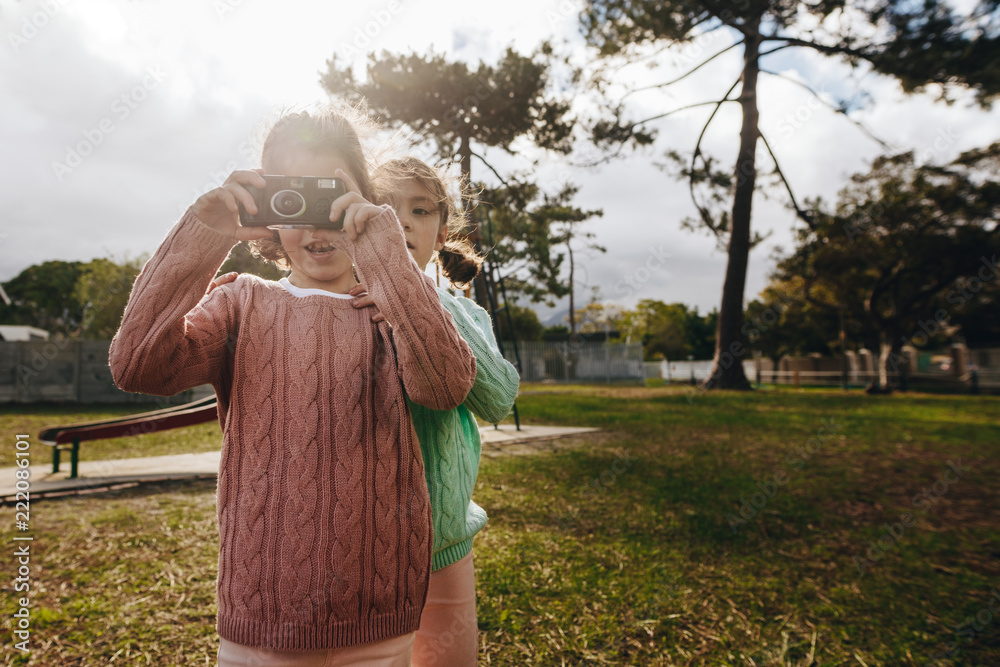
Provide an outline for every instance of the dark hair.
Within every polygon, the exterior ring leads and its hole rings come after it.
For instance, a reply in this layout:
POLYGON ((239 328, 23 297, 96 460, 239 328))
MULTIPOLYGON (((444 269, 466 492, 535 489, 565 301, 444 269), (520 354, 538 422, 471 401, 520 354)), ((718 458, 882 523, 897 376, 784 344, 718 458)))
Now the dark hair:
POLYGON ((400 183, 414 179, 433 196, 439 208, 442 225, 448 224, 448 235, 445 244, 437 253, 436 259, 447 279, 456 286, 465 286, 479 274, 483 260, 463 233, 467 225, 467 217, 463 209, 457 204, 462 194, 454 179, 413 156, 389 160, 377 166, 373 173, 376 203, 391 203, 400 183), (458 191, 457 198, 449 193, 449 186, 458 191))
MULTIPOLYGON (((266 174, 284 174, 288 172, 290 162, 303 153, 314 155, 335 154, 346 162, 348 171, 357 184, 363 196, 371 201, 373 194, 373 185, 368 169, 368 164, 358 131, 359 126, 367 128, 371 124, 360 111, 326 106, 311 110, 293 111, 284 111, 270 128, 264 141, 261 154, 261 166, 266 174)), ((274 262, 279 268, 289 269, 288 259, 276 230, 270 239, 256 240, 249 243, 252 253, 260 258, 274 262)))

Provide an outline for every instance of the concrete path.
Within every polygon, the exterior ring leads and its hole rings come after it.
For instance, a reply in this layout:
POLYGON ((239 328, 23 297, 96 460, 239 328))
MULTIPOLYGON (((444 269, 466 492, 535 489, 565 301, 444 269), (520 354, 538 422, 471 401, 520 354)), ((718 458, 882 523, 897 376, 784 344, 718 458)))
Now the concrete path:
MULTIPOLYGON (((217 475, 221 455, 220 451, 104 461, 86 461, 86 443, 82 443, 78 479, 69 479, 69 453, 64 451, 60 473, 52 473, 51 451, 49 447, 33 442, 31 453, 33 461, 46 461, 30 467, 30 493, 31 499, 134 486, 141 483, 186 479, 213 478, 217 475)), ((524 453, 524 443, 539 443, 569 436, 598 431, 593 428, 583 428, 522 425, 520 432, 512 425, 505 424, 496 429, 492 426, 480 427, 484 456, 495 456, 504 453, 508 447, 511 454, 524 453)), ((17 468, 0 468, 0 503, 9 504, 14 500, 17 468)))

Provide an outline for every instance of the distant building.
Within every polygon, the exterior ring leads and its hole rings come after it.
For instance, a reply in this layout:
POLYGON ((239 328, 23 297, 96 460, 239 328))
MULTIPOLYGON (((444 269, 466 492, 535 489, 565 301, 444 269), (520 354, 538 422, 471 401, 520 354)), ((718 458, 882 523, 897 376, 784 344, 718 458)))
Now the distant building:
POLYGON ((0 325, 0 340, 5 341, 25 341, 48 340, 50 335, 48 331, 30 326, 16 325, 0 325))

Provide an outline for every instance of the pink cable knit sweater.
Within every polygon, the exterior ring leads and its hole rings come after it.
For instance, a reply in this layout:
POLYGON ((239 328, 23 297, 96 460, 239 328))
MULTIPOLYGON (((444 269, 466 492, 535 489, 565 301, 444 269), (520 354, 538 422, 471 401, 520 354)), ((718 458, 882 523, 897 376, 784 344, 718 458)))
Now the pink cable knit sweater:
POLYGON ((450 410, 463 402, 475 379, 475 359, 430 282, 410 257, 396 215, 389 209, 368 222, 366 232, 353 244, 344 236, 337 244, 353 258, 360 277, 388 322, 372 323, 369 310, 352 308, 349 300, 322 296, 295 297, 276 283, 247 275, 205 294, 211 280, 236 241, 203 224, 190 210, 166 237, 138 277, 110 351, 110 366, 117 385, 126 390, 167 396, 206 382, 215 386, 224 435, 217 496, 220 543, 218 582, 218 632, 222 638, 244 645, 284 650, 334 648, 373 642, 416 630, 425 601, 432 545, 429 502, 421 456, 405 397, 433 409, 450 410))

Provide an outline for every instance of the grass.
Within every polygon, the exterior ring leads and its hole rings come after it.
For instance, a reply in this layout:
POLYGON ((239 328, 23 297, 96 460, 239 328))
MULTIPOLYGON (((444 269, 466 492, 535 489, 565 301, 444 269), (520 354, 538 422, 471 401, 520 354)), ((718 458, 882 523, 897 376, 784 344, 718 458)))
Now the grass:
MULTIPOLYGON (((530 423, 596 426, 604 431, 544 455, 483 459, 475 497, 491 516, 475 547, 482 665, 922 665, 951 648, 951 665, 1000 665, 1000 620, 988 605, 1000 583, 1000 456, 1000 399, 916 394, 875 397, 833 390, 708 393, 682 388, 537 386, 527 387, 518 402, 522 419, 530 423)), ((4 663, 40 665, 213 665, 217 639, 214 631, 217 542, 213 482, 191 482, 37 503, 32 512, 33 653, 28 659, 4 645, 4 663)), ((11 616, 4 613, 5 636, 9 637, 11 616)), ((14 532, 0 531, 8 545, 14 532)))

